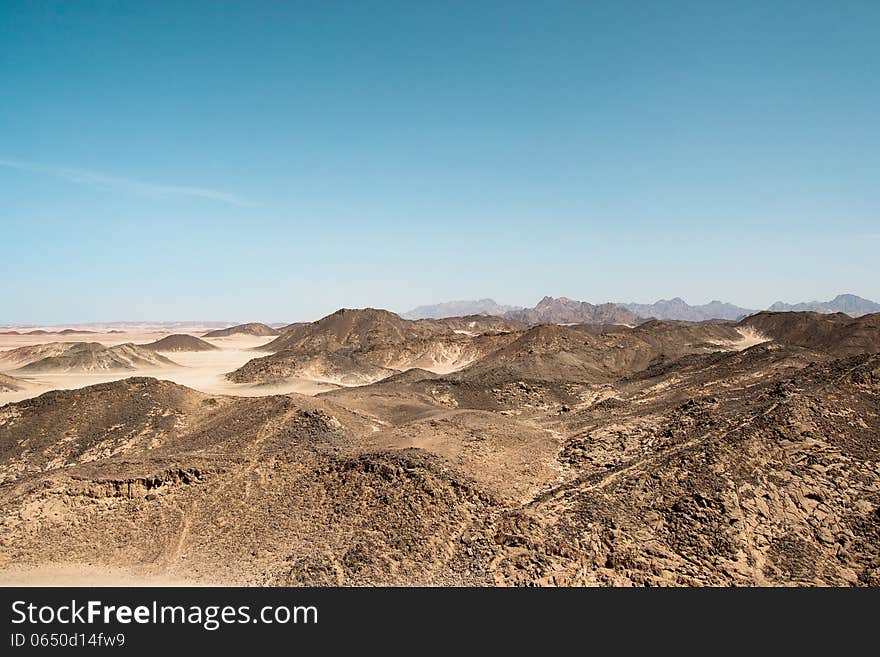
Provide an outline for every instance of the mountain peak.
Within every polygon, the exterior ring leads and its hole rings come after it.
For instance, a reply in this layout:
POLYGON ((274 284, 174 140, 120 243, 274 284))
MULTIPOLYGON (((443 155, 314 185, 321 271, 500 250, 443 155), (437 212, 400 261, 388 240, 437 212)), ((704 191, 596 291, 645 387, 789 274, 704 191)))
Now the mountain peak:
POLYGON ((770 310, 777 311, 808 311, 822 313, 843 313, 853 317, 880 312, 880 304, 875 302, 852 294, 845 293, 838 295, 829 301, 815 301, 790 304, 779 301, 770 306, 770 310))

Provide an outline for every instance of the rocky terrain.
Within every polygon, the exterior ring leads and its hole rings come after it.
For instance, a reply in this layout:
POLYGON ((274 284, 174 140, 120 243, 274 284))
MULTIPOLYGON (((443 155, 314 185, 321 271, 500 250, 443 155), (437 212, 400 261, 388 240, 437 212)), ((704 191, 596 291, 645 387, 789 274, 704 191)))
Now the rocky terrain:
POLYGON ((247 323, 222 329, 213 330, 204 334, 203 337, 212 338, 227 337, 237 335, 268 336, 277 336, 281 332, 263 323, 247 323))
POLYGON ((407 321, 389 312, 345 310, 279 335, 271 353, 250 362, 237 373, 331 371, 356 383, 311 397, 294 394, 242 397, 207 394, 154 378, 132 378, 66 391, 54 391, 0 408, 0 573, 73 564, 119 569, 137 576, 207 584, 290 585, 624 585, 723 586, 880 585, 880 314, 858 318, 814 313, 760 313, 739 322, 698 323, 651 321, 636 326, 598 325, 458 328, 473 320, 443 323, 407 321), (411 365, 428 358, 436 367, 411 365))
POLYGON ((0 369, 6 371, 29 372, 85 372, 148 369, 175 366, 174 362, 148 348, 128 343, 108 347, 96 342, 57 342, 22 347, 0 352, 0 369))

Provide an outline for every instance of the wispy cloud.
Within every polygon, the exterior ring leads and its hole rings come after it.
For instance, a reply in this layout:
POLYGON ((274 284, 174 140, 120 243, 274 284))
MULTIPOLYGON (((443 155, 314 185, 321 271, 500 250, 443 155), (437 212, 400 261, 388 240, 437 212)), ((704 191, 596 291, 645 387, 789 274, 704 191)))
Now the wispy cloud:
POLYGON ((144 196, 159 197, 167 197, 180 196, 200 198, 242 207, 249 207, 254 205, 238 195, 212 189, 187 186, 170 185, 147 182, 135 179, 120 177, 98 172, 69 167, 4 159, 0 159, 0 167, 54 176, 79 184, 132 193, 144 196))

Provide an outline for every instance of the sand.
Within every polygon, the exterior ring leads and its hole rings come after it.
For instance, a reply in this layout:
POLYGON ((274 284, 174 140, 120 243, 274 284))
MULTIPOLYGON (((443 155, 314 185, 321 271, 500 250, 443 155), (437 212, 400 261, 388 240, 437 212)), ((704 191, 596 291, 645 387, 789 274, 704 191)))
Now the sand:
POLYGON ((738 340, 721 340, 709 341, 723 348, 735 351, 741 351, 762 343, 770 341, 770 338, 764 335, 752 328, 747 327, 737 327, 736 330, 742 337, 738 340))
MULTIPOLYGON (((292 392, 311 395, 333 389, 337 386, 305 380, 293 380, 277 385, 241 384, 233 383, 225 379, 225 374, 238 368, 251 359, 267 354, 252 350, 273 340, 274 336, 235 335, 221 338, 205 338, 207 342, 219 347, 219 351, 191 352, 158 352, 174 361, 179 367, 91 373, 21 373, 5 370, 0 366, 0 371, 20 379, 26 384, 22 390, 0 393, 0 405, 33 397, 54 389, 74 389, 135 376, 148 376, 171 381, 210 394, 224 394, 242 396, 262 396, 292 392)), ((19 347, 50 342, 74 342, 86 340, 110 346, 125 343, 146 344, 164 337, 170 333, 96 333, 88 334, 13 336, 0 334, 0 352, 19 347)))
MULTIPOLYGON (((120 568, 106 566, 82 564, 44 564, 37 566, 10 566, 0 569, 0 586, 7 587, 25 586, 32 587, 50 587, 59 586, 82 587, 117 587, 121 586, 138 587, 184 587, 197 585, 187 581, 162 575, 149 576, 137 575, 120 568)), ((199 582, 198 586, 205 585, 199 582)))

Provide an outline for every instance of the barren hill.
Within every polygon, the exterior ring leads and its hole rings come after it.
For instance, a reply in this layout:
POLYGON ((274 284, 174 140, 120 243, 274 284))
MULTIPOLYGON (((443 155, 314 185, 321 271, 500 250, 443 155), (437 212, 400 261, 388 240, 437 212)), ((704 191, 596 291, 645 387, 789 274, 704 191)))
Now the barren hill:
POLYGON ((204 334, 203 337, 210 338, 228 337, 234 335, 273 336, 280 335, 280 331, 274 329, 262 323, 247 323, 223 329, 214 330, 204 334))
POLYGON ((836 356, 843 356, 880 351, 880 313, 871 314, 853 318, 843 313, 823 314, 811 312, 774 312, 764 311, 744 319, 739 325, 745 327, 750 327, 781 343, 809 348, 836 356))
POLYGON ((317 353, 323 351, 334 351, 344 348, 354 349, 372 346, 378 344, 399 344, 411 339, 430 335, 442 330, 427 323, 404 320, 397 315, 385 310, 369 308, 365 309, 341 309, 313 323, 296 325, 286 328, 279 337, 260 349, 274 352, 289 349, 302 353, 317 353))
POLYGON ((584 331, 579 327, 567 327, 552 325, 540 325, 521 334, 515 341, 477 361, 457 374, 455 378, 491 382, 512 377, 525 380, 589 382, 601 382, 642 370, 656 363, 694 353, 703 353, 735 349, 744 336, 734 327, 723 324, 692 324, 655 321, 633 328, 623 327, 599 332, 584 331))
POLYGON ((92 334, 96 333, 95 331, 82 329, 67 328, 56 332, 60 335, 85 334, 92 334))
POLYGON ((239 383, 267 383, 296 378, 346 385, 361 385, 383 379, 397 372, 413 368, 422 368, 438 372, 447 372, 462 368, 514 339, 516 333, 491 333, 472 335, 460 333, 441 325, 406 327, 400 332, 390 331, 380 323, 377 331, 372 331, 366 321, 357 333, 332 334, 311 333, 291 342, 288 348, 265 357, 253 359, 240 368, 228 374, 228 380, 239 383), (325 348, 318 348, 315 344, 327 344, 325 348))
POLYGON ((158 340, 141 346, 145 349, 154 351, 175 352, 187 352, 210 351, 217 350, 217 347, 197 337, 186 334, 174 334, 158 340))
POLYGON ((396 370, 378 366, 344 351, 316 353, 300 353, 293 351, 283 351, 271 355, 250 360, 243 366, 227 375, 228 380, 237 383, 276 383, 291 379, 303 379, 340 385, 362 385, 373 382, 394 374, 396 370))
POLYGON ((23 372, 64 372, 87 371, 130 370, 175 366, 173 361, 140 346, 129 343, 107 347, 99 343, 74 342, 72 343, 51 343, 22 347, 0 353, 0 367, 7 369, 16 369, 23 372))
MULTIPOLYGON (((397 371, 417 367, 447 371, 464 366, 489 351, 506 338, 501 334, 480 334, 470 330, 456 330, 444 320, 404 320, 389 311, 370 309, 354 310, 342 309, 316 322, 291 328, 259 350, 276 352, 270 356, 254 359, 227 376, 231 381, 241 383, 267 383, 292 378, 303 378, 346 385, 369 383, 386 377, 397 371)), ((485 325, 511 326, 506 320, 490 318, 485 325)), ((479 327, 479 320, 465 320, 464 325, 479 327)))

